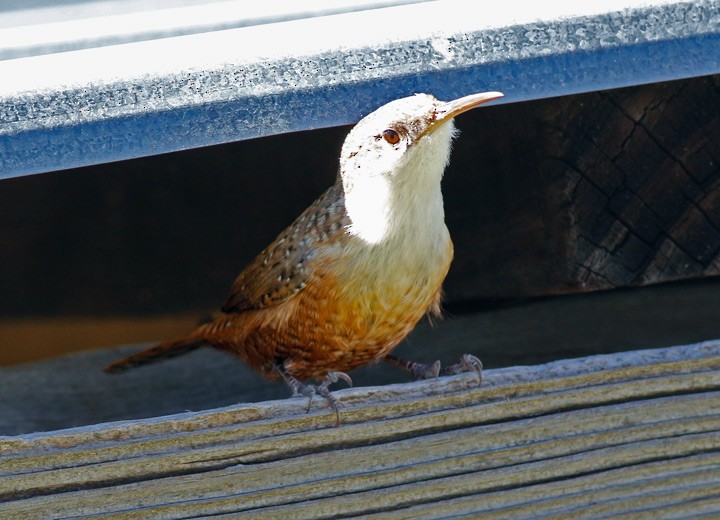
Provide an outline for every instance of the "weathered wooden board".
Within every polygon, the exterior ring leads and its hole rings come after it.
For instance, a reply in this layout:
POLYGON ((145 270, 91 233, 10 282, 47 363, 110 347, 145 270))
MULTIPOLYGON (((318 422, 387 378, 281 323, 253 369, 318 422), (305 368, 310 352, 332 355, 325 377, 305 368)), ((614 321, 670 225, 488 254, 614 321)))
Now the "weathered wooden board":
POLYGON ((576 99, 569 98, 556 106, 558 121, 567 121, 562 134, 553 134, 558 163, 562 164, 569 180, 567 196, 572 205, 568 214, 572 227, 569 237, 574 246, 573 257, 576 263, 576 280, 585 289, 604 288, 671 280, 720 272, 720 198, 720 79, 714 77, 685 82, 656 85, 651 88, 619 90, 576 99))
POLYGON ((453 165, 445 180, 448 221, 456 243, 457 256, 446 287, 452 298, 470 299, 553 294, 638 285, 719 274, 720 241, 718 199, 720 180, 720 77, 716 76, 557 98, 541 102, 516 104, 476 114, 457 123, 463 131, 453 154, 453 165))
POLYGON ((3 518, 50 518, 101 515, 114 518, 182 518, 243 513, 246 518, 330 518, 374 515, 379 518, 437 518, 465 514, 494 518, 566 518, 694 516, 720 514, 720 343, 712 342, 688 346, 592 357, 540 365, 487 371, 482 387, 471 374, 415 383, 337 391, 343 425, 334 428, 334 414, 319 402, 306 415, 304 399, 257 403, 138 421, 109 423, 67 430, 0 438, 0 513, 3 518))

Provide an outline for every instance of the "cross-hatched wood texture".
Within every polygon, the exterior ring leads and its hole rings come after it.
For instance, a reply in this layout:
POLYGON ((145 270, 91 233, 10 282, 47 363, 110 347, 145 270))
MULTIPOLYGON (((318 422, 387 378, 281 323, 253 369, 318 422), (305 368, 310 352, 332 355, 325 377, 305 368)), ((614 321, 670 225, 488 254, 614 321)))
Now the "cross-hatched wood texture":
POLYGON ((140 421, 112 423, 61 431, 0 438, 0 517, 5 518, 58 518, 103 515, 108 518, 184 518, 243 513, 243 518, 340 518, 358 516, 385 518, 436 518, 466 514, 482 514, 484 518, 695 517, 720 513, 720 342, 633 352, 556 362, 545 365, 488 371, 480 388, 472 374, 408 384, 337 391, 343 425, 334 428, 335 416, 318 401, 308 415, 302 399, 258 403, 140 421))
POLYGON ((720 180, 720 77, 714 76, 689 81, 658 84, 643 88, 617 90, 566 98, 555 106, 555 121, 549 122, 549 146, 567 182, 569 233, 572 255, 568 260, 575 269, 575 281, 582 290, 651 283, 718 273, 720 257, 720 215, 717 210, 720 180), (556 127, 563 121, 562 133, 556 127))
POLYGON ((717 209, 720 190, 720 75, 569 96, 539 102, 495 107, 458 121, 465 141, 459 139, 444 183, 448 222, 458 253, 445 286, 450 299, 558 294, 648 284, 719 274, 720 270, 720 214, 717 209))

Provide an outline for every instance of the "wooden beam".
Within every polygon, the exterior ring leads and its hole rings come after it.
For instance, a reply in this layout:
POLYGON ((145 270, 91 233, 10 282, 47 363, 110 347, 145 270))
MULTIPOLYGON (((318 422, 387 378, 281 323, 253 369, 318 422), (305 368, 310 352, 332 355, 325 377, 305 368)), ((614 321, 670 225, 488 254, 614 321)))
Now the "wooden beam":
POLYGON ((556 98, 542 102, 495 107, 458 122, 464 133, 454 150, 453 164, 462 166, 445 177, 445 197, 449 224, 456 246, 456 258, 445 287, 450 298, 461 299, 525 297, 642 285, 720 274, 720 215, 717 211, 720 173, 720 75, 556 98))

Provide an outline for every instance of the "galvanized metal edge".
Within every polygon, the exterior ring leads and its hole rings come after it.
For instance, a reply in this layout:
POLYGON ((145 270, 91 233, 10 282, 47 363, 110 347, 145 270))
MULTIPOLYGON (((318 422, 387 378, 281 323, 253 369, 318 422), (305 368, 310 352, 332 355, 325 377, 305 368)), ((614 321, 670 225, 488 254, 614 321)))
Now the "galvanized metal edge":
POLYGON ((698 0, 683 2, 667 2, 551 19, 486 17, 463 10, 461 2, 439 1, 301 20, 0 62, 0 178, 95 164, 280 133, 352 123, 390 99, 425 91, 446 99, 477 91, 501 89, 512 102, 711 74, 720 72, 720 0, 698 0))

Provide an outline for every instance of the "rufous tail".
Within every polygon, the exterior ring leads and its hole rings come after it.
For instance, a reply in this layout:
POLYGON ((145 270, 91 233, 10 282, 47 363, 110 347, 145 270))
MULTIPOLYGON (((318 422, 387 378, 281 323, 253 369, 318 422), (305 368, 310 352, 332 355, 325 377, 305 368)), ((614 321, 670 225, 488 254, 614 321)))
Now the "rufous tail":
POLYGON ((198 348, 204 345, 204 341, 192 337, 182 339, 165 341, 154 347, 115 361, 103 369, 106 373, 118 373, 142 365, 158 362, 185 354, 198 348))

